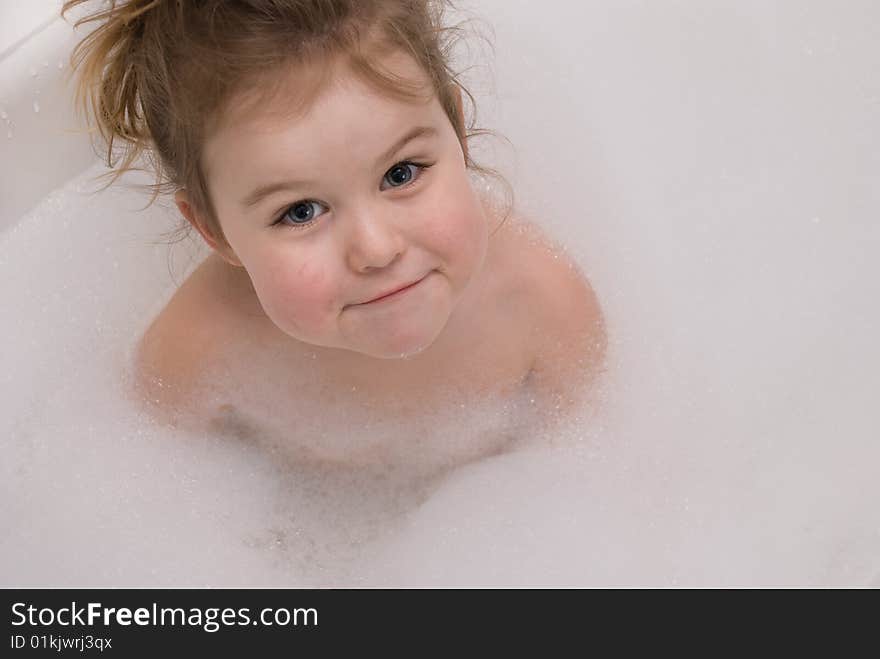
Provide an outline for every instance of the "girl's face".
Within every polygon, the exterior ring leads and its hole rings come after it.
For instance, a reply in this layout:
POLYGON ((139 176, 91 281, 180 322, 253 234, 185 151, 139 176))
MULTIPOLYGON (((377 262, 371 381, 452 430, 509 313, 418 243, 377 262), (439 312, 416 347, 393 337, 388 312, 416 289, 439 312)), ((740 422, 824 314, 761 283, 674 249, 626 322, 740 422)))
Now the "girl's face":
MULTIPOLYGON (((394 358, 417 354, 437 340, 466 291, 478 280, 487 252, 488 229, 483 207, 468 178, 462 148, 455 131, 435 96, 429 103, 405 103, 381 94, 343 71, 320 94, 303 118, 281 120, 277 112, 235 118, 219 129, 206 144, 205 159, 215 206, 230 249, 220 249, 226 261, 245 267, 263 310, 275 325, 291 337, 315 345, 346 349, 377 358, 394 358), (380 300, 376 298, 410 285, 406 290, 380 300)), ((400 75, 425 79, 413 60, 397 54, 386 65, 400 75)))

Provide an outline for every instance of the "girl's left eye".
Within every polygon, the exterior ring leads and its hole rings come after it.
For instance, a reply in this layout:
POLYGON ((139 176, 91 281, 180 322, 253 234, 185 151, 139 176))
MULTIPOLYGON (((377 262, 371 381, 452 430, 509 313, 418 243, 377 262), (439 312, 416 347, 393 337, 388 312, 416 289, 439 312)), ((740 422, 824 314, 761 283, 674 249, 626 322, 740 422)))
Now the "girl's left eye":
POLYGON ((428 169, 431 165, 417 163, 409 161, 403 161, 393 166, 385 175, 383 180, 389 181, 393 187, 402 187, 419 176, 423 170, 428 169), (415 173, 411 172, 415 169, 415 173))
MULTIPOLYGON (((321 202, 313 200, 301 200, 287 207, 280 216, 271 226, 284 226, 294 229, 307 229, 315 224, 315 217, 324 213, 307 212, 317 206, 324 206, 321 202), (286 223, 289 218, 292 223, 286 223)), ((423 171, 434 165, 409 161, 401 161, 388 170, 383 178, 383 183, 388 180, 393 188, 399 188, 407 186, 420 177, 423 171)))

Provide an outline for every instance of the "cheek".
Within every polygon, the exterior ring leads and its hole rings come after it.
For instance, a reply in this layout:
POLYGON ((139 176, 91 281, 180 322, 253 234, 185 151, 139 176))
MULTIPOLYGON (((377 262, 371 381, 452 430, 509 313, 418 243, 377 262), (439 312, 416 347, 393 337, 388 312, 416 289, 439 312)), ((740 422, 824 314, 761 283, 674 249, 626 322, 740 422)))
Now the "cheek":
POLYGON ((435 250, 458 260, 464 258, 471 260, 477 259, 485 247, 487 235, 487 223, 480 204, 468 186, 463 189, 459 186, 454 190, 441 193, 435 197, 431 206, 435 209, 424 224, 426 237, 435 250))
POLYGON ((286 330, 319 328, 325 320, 328 313, 332 313, 337 294, 332 274, 321 259, 302 260, 284 256, 264 257, 252 277, 257 294, 264 309, 276 325, 286 330))

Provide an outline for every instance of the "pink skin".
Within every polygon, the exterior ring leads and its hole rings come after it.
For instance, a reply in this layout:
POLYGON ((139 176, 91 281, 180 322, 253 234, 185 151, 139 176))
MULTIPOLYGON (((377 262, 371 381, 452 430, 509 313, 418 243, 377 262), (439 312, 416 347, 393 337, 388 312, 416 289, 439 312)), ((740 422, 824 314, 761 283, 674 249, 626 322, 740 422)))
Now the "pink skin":
MULTIPOLYGON (((478 292, 485 280, 484 267, 489 229, 483 206, 468 179, 461 142, 436 96, 428 103, 407 103, 383 95, 340 68, 304 115, 293 119, 269 112, 235 117, 222 125, 206 142, 205 154, 209 185, 228 246, 220 246, 194 217, 183 189, 176 194, 179 208, 229 264, 245 268, 262 309, 275 326, 294 339, 315 346, 352 351, 371 358, 390 359, 428 353, 455 316, 476 312, 478 292), (313 183, 276 193, 247 210, 239 202, 258 185, 291 179, 308 179, 313 183), (434 128, 437 134, 412 140, 395 155, 376 164, 377 158, 416 125, 434 128), (425 279, 411 289, 379 302, 362 303, 421 278, 425 279), (304 229, 297 228, 292 204, 318 202, 298 209, 313 219, 304 229), (427 169, 402 165, 392 177, 395 166, 405 160, 433 165, 427 169), (270 225, 286 212, 282 225, 270 225)), ((386 65, 409 77, 424 77, 414 62, 405 55, 390 55, 386 65)))

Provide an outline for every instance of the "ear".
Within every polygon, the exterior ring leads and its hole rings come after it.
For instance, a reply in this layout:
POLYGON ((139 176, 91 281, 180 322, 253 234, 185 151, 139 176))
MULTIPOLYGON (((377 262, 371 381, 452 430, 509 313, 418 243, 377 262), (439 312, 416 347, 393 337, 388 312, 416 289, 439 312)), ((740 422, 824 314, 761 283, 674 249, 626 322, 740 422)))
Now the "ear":
POLYGON ((214 235, 204 218, 199 216, 191 202, 188 193, 185 189, 180 189, 175 194, 175 202, 180 212, 200 234, 208 245, 214 250, 229 264, 238 267, 243 267, 232 249, 223 238, 214 235))
MULTIPOLYGON (((458 131, 460 135, 465 135, 466 131, 464 121, 463 103, 462 99, 461 88, 458 84, 453 83, 453 92, 456 103, 456 107, 458 124, 458 131)), ((468 152, 467 147, 467 141, 462 138, 461 145, 465 159, 466 161, 468 152)))

